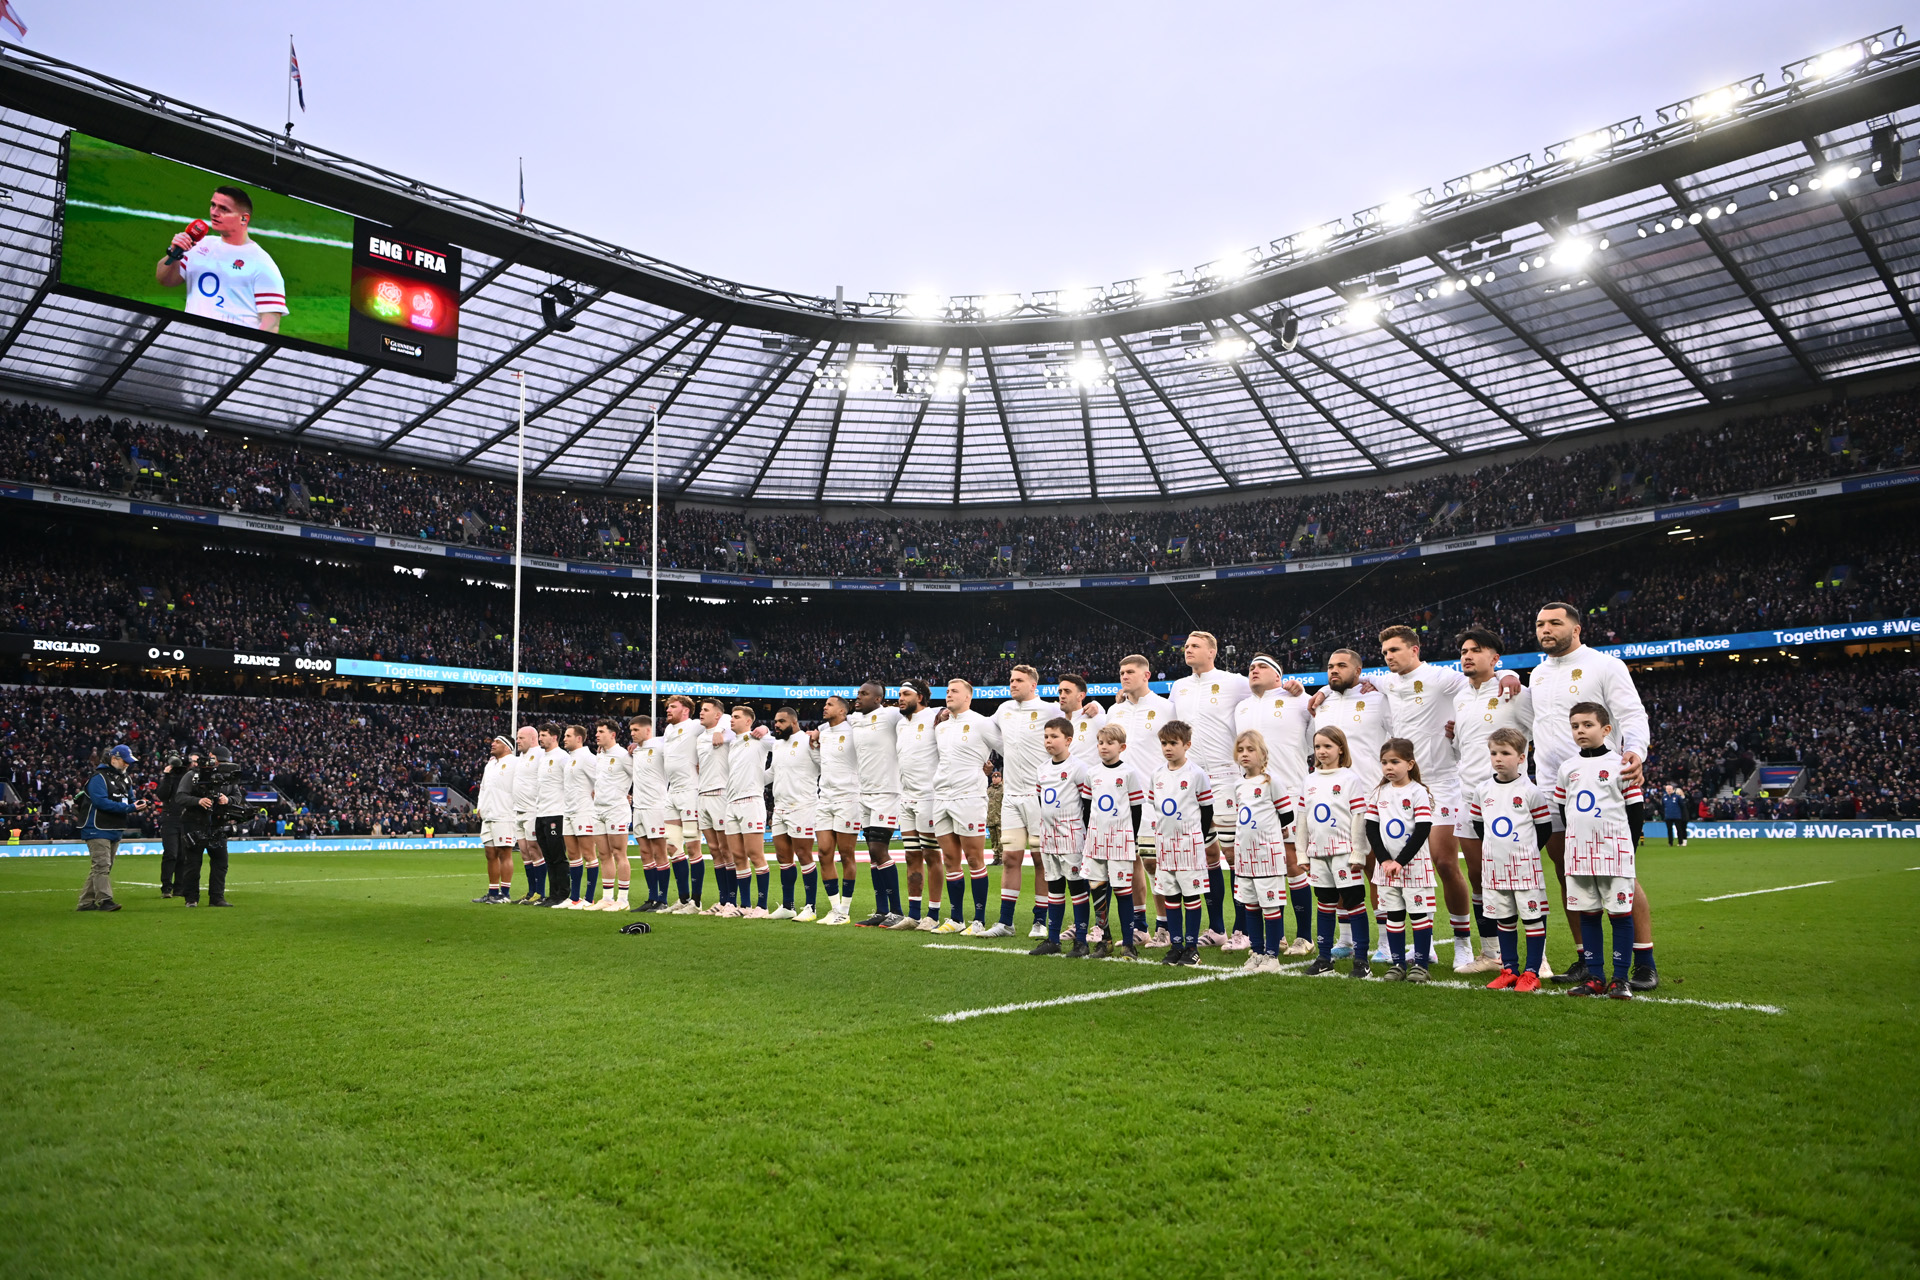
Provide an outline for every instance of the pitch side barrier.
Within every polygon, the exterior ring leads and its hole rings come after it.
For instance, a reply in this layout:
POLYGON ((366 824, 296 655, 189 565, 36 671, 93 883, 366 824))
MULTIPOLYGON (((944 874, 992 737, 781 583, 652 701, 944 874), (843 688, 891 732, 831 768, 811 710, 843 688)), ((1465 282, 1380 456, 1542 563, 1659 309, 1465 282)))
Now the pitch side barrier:
MULTIPOLYGON (((289 838, 229 840, 229 854, 370 852, 379 851, 463 850, 478 847, 479 835, 417 836, 386 837, 318 837, 306 840, 289 838)), ((0 845, 0 856, 20 858, 31 857, 86 857, 87 847, 84 841, 9 842, 0 845)), ((119 842, 116 857, 162 854, 162 842, 157 839, 129 839, 119 842)))
MULTIPOLYGON (((1388 561, 1454 553, 1679 519, 1699 519, 1737 511, 1920 483, 1920 467, 1551 524, 1412 544, 1398 548, 1281 562, 1117 575, 1085 575, 997 580, 860 579, 825 577, 783 577, 662 569, 659 579, 675 584, 729 586, 781 591, 918 591, 951 593, 1132 587, 1262 577, 1364 566, 1388 561)), ((127 499, 0 481, 0 497, 302 539, 510 566, 511 553, 357 530, 305 524, 298 521, 127 499)), ((648 567, 523 555, 521 564, 528 568, 602 578, 647 581, 648 567)))
MULTIPOLYGON (((1775 821, 1705 820, 1688 822, 1687 838, 1732 839, 1778 838, 1789 839, 1893 838, 1911 839, 1920 838, 1920 821, 1908 820, 1811 820, 1775 821)), ((1657 820, 1646 823, 1644 835, 1647 840, 1668 835, 1665 821, 1657 820)))

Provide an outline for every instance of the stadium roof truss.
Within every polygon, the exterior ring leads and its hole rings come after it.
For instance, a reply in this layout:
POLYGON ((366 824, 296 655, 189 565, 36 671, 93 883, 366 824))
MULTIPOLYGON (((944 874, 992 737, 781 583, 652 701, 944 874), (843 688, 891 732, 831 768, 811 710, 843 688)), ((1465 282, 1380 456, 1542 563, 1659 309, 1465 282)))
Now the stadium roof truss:
POLYGON ((1920 182, 1879 183, 1875 131, 1920 137, 1920 54, 1896 29, 1551 147, 1194 271, 1069 294, 933 301, 878 294, 856 304, 719 280, 312 148, 11 45, 0 53, 0 383, 61 398, 438 465, 511 475, 520 374, 525 374, 528 472, 547 485, 642 491, 657 429, 663 493, 716 502, 968 505, 1097 500, 1129 504, 1390 471, 1670 412, 1753 400, 1915 361, 1920 335, 1912 292, 1920 275, 1920 182), (459 374, 450 385, 58 292, 61 139, 67 126, 461 246, 464 258, 459 374), (566 329, 544 323, 539 294, 558 280, 574 290, 566 329))

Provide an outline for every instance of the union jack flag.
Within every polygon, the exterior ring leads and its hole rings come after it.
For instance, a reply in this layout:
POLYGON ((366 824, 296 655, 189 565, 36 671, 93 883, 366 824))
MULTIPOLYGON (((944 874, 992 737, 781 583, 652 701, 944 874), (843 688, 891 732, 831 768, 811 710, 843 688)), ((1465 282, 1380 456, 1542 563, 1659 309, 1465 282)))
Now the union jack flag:
MULTIPOLYGON (((304 94, 304 86, 294 45, 290 36, 289 48, 290 52, 290 75, 297 92, 300 108, 303 113, 305 109, 304 94)), ((7 0, 0 0, 0 5, 4 5, 7 0)))

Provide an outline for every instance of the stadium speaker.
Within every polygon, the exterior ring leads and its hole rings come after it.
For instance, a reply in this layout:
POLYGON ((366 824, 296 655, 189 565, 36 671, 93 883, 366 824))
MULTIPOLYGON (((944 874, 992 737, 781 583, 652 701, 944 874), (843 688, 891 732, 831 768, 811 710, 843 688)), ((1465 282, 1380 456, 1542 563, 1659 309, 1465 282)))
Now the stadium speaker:
POLYGON ((1896 131, 1891 125, 1874 131, 1871 137, 1871 148, 1874 159, 1874 177, 1878 186, 1887 187, 1899 183, 1903 176, 1902 146, 1896 131))
POLYGON ((1289 310, 1283 310, 1273 318, 1273 326, 1277 336, 1279 349, 1283 352, 1291 352, 1297 347, 1299 336, 1299 318, 1289 310))
POLYGON ((577 304, 577 296, 571 288, 564 284, 555 283, 548 286, 538 297, 545 326, 560 333, 570 331, 575 327, 575 322, 560 319, 559 312, 564 309, 571 309, 577 304))
POLYGON ((897 352, 893 354, 892 365, 893 387, 896 394, 905 395, 909 390, 909 358, 906 352, 897 352))

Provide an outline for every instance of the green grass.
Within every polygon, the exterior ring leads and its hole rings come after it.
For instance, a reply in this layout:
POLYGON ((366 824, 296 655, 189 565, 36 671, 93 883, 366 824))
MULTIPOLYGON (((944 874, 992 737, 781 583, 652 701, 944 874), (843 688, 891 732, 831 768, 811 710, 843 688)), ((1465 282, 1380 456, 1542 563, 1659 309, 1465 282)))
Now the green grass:
MULTIPOLYGON (((76 131, 71 134, 61 272, 62 283, 176 311, 184 310, 185 288, 163 289, 154 278, 155 263, 166 251, 168 242, 190 219, 205 218, 212 188, 231 181, 196 168, 95 139, 76 131), (172 215, 167 221, 119 212, 117 208, 172 215)), ((244 183, 254 205, 253 229, 262 233, 292 233, 341 242, 323 245, 267 234, 259 237, 286 279, 289 309, 279 328, 282 334, 344 349, 347 344, 352 259, 353 217, 244 183)))
MULTIPOLYGON (((231 911, 188 911, 131 882, 156 880, 156 858, 123 858, 118 915, 74 914, 78 859, 0 861, 0 1275, 27 1276, 836 1276, 1886 1275, 1916 1272, 1916 957, 1911 943, 1920 851, 1910 841, 1701 842, 1645 857, 1666 998, 1778 1005, 1781 1015, 1676 1003, 1614 1003, 1261 976, 942 1024, 938 1013, 1184 978, 1156 968, 927 949, 925 935, 669 916, 647 937, 618 936, 616 916, 473 906, 475 855, 297 855, 236 858, 231 911), (1699 897, 1819 879, 1830 886, 1709 903, 1699 897)), ((1564 964, 1570 945, 1556 924, 1551 953, 1564 964)))

